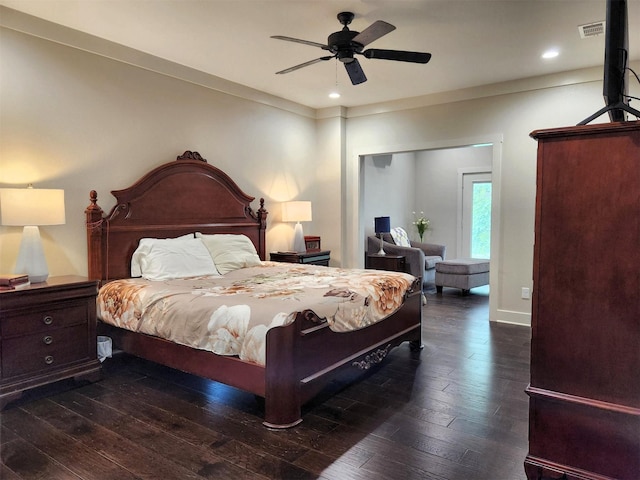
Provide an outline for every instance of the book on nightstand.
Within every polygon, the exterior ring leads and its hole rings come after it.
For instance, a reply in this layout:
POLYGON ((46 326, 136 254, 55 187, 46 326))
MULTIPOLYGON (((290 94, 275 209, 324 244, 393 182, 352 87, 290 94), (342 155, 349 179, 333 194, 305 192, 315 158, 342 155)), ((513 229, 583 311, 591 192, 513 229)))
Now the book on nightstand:
POLYGON ((28 274, 0 274, 0 290, 11 290, 24 287, 30 284, 28 274))

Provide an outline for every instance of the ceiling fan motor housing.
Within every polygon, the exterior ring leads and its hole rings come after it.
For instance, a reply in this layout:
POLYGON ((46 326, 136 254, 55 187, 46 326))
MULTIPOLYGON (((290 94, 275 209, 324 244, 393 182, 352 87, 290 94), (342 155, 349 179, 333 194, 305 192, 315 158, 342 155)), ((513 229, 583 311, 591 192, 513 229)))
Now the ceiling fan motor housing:
POLYGON ((345 29, 331 34, 328 38, 327 42, 329 49, 341 62, 348 63, 353 62, 354 53, 360 53, 364 47, 363 45, 352 41, 360 32, 349 30, 345 27, 345 29))

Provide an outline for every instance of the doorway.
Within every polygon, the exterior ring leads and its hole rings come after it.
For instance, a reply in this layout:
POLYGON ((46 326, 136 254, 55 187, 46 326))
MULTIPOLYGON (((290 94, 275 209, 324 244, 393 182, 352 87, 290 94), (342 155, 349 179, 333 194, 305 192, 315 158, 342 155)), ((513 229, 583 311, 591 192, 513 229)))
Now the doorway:
MULTIPOLYGON (((367 206, 364 196, 364 161, 367 156, 451 149, 480 146, 487 146, 491 151, 492 192, 491 229, 492 233, 490 243, 490 285, 489 318, 492 322, 498 318, 499 292, 497 283, 500 269, 500 215, 500 185, 502 158, 502 134, 490 135, 489 136, 433 142, 420 142, 416 144, 396 145, 390 148, 389 145, 373 145, 354 147, 346 157, 344 191, 344 228, 343 257, 346 266, 355 267, 363 265, 365 231, 368 227, 367 216, 367 206)), ((449 212, 455 217, 456 201, 455 194, 448 205, 453 204, 453 212, 449 212)), ((461 245, 456 240, 456 234, 453 232, 453 238, 447 243, 461 245)), ((457 254, 459 248, 454 248, 448 257, 450 258, 457 254)))

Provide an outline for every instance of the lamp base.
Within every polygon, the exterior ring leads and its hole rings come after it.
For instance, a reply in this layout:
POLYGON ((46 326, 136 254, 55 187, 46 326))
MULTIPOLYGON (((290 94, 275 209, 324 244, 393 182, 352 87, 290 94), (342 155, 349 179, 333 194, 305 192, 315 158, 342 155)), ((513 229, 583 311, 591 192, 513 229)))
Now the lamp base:
POLYGON ((383 248, 383 238, 381 233, 380 236, 380 250, 378 251, 378 255, 386 255, 386 253, 383 248))
POLYGON ((23 232, 18 255, 16 262, 15 273, 24 274, 28 274, 30 283, 39 283, 44 282, 48 279, 49 274, 39 231, 38 226, 25 226, 23 232))
POLYGON ((294 233, 294 239, 293 246, 292 250, 298 253, 306 253, 306 245, 304 239, 303 228, 299 221, 295 226, 294 233))

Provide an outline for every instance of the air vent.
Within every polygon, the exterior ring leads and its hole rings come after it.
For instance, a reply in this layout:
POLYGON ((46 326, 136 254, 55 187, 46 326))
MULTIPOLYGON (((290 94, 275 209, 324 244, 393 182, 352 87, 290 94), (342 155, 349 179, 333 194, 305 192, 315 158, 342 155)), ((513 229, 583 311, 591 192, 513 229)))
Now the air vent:
POLYGON ((581 25, 578 27, 581 38, 585 38, 590 37, 601 35, 605 33, 605 21, 596 22, 584 25, 581 25))

